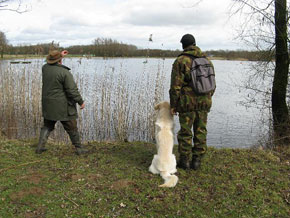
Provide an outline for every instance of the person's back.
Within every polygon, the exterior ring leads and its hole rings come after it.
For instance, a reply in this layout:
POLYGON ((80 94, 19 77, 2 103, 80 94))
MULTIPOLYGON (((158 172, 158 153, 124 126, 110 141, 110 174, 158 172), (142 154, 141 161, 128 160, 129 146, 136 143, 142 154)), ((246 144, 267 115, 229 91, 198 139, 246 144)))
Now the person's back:
POLYGON ((80 106, 84 102, 73 79, 73 77, 69 70, 69 68, 61 64, 45 64, 42 69, 42 79, 43 83, 42 92, 42 109, 44 118, 50 120, 56 120, 65 121, 72 120, 77 118, 77 111, 75 105, 77 102, 80 106))
POLYGON ((63 57, 62 53, 54 49, 47 57, 47 63, 42 68, 42 113, 44 120, 44 124, 41 130, 40 135, 38 146, 35 152, 39 154, 47 150, 45 147, 46 142, 49 135, 53 130, 56 122, 60 120, 64 128, 69 135, 72 143, 75 146, 77 154, 87 153, 87 150, 81 145, 76 120, 78 116, 77 114, 76 103, 80 105, 82 110, 84 107, 84 102, 79 92, 76 84, 71 73, 69 68, 63 65, 61 61, 63 57))
POLYGON ((205 55, 200 48, 194 45, 191 45, 184 49, 184 50, 179 56, 176 60, 173 66, 171 77, 170 101, 171 107, 176 109, 176 112, 183 113, 190 112, 201 109, 206 110, 211 108, 211 97, 212 93, 210 93, 205 95, 201 95, 197 94, 193 91, 192 84, 191 69, 192 65, 193 57, 205 57, 205 55))
POLYGON ((42 91, 42 95, 45 96, 53 98, 56 97, 60 97, 65 98, 65 93, 63 89, 64 77, 66 73, 69 69, 62 65, 56 64, 50 65, 52 64, 45 64, 42 68, 42 78, 43 82, 42 91))
MULTIPOLYGON (((214 90, 206 94, 199 94, 193 91, 191 70, 192 64, 194 58, 205 57, 200 48, 196 46, 195 40, 193 36, 189 34, 185 34, 181 40, 182 46, 184 50, 175 61, 172 68, 170 91, 169 89, 171 112, 173 114, 179 113, 180 130, 177 137, 178 141, 179 160, 177 166, 180 168, 187 169, 191 168, 196 170, 200 167, 201 161, 201 157, 205 154, 207 149, 206 140, 207 131, 206 127, 207 123, 207 115, 210 110, 212 103, 212 97, 214 90), (192 148, 192 138, 194 142, 194 146, 192 148), (192 155, 192 160, 190 165, 190 159, 192 155), (192 129, 193 127, 194 135, 192 133, 192 129)), ((211 65, 213 64, 209 61, 211 65)))

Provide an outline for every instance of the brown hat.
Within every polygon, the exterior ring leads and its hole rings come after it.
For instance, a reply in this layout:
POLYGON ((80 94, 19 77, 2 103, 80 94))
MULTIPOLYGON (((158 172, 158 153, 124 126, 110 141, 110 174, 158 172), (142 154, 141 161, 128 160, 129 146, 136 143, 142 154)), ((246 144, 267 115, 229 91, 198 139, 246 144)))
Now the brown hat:
POLYGON ((51 50, 53 51, 50 51, 48 56, 46 58, 48 64, 53 64, 59 62, 63 57, 60 51, 56 50, 51 50))

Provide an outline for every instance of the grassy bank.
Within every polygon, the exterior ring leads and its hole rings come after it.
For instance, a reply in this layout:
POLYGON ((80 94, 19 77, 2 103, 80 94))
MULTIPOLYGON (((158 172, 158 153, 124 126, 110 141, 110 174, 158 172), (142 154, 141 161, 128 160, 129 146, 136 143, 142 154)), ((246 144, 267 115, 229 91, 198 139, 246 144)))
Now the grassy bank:
POLYGON ((35 142, 23 141, 1 140, 0 145, 0 217, 125 217, 229 217, 287 217, 289 213, 290 194, 289 169, 289 153, 280 156, 273 152, 249 149, 219 149, 209 148, 208 155, 204 158, 202 170, 196 171, 178 170, 179 182, 175 188, 163 189, 157 186, 162 183, 161 177, 149 173, 148 169, 155 151, 154 145, 140 142, 130 143, 93 143, 89 145, 92 152, 89 156, 76 156, 71 146, 48 144, 49 151, 41 155, 34 154, 35 142))

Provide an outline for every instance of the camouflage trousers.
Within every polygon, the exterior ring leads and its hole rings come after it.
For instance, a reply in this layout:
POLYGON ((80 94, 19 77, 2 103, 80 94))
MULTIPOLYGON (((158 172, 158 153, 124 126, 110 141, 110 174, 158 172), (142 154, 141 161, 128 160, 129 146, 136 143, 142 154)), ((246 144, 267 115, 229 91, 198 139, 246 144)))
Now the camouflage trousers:
POLYGON ((177 136, 178 142, 178 148, 179 154, 185 156, 190 157, 190 154, 197 156, 201 156, 206 153, 207 149, 206 139, 207 133, 207 127, 206 129, 208 111, 204 110, 199 110, 201 111, 196 111, 185 113, 179 113, 180 131, 179 131, 177 136), (192 145, 192 140, 193 138, 194 146, 192 146, 192 145), (193 131, 192 133, 192 129, 193 127, 193 131), (194 131, 194 136, 193 134, 194 131))

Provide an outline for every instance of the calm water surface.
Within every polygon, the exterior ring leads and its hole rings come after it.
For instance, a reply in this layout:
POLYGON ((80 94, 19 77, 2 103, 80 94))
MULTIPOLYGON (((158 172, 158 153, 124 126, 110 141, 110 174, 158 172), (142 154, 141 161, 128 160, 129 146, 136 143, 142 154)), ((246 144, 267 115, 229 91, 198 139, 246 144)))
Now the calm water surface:
MULTIPOLYGON (((128 132, 129 140, 142 140, 153 141, 146 128, 150 128, 152 120, 148 121, 147 116, 152 116, 152 108, 156 101, 156 89, 158 93, 158 100, 168 100, 169 96, 168 92, 170 84, 170 77, 171 69, 174 59, 160 59, 150 58, 146 60, 145 58, 116 58, 110 59, 94 58, 90 59, 82 58, 69 58, 64 60, 64 64, 72 69, 72 72, 80 88, 80 91, 85 100, 86 104, 85 110, 80 112, 80 123, 82 132, 82 137, 84 141, 93 140, 98 140, 102 134, 102 129, 100 125, 107 125, 111 126, 114 121, 114 109, 108 116, 108 122, 100 124, 100 111, 105 109, 97 103, 107 98, 111 101, 109 107, 117 107, 118 98, 126 98, 131 105, 121 106, 124 108, 129 108, 128 117, 134 119, 140 128, 137 128, 135 124, 130 124, 130 128, 126 129, 128 132), (128 93, 121 96, 122 92, 128 93)), ((252 108, 248 109, 238 103, 245 97, 246 93, 240 92, 235 84, 243 81, 246 70, 250 62, 213 60, 216 73, 217 88, 213 100, 212 108, 208 118, 208 145, 218 147, 247 147, 256 144, 262 131, 265 127, 259 121, 261 116, 259 111, 252 108)), ((20 70, 26 69, 26 73, 32 68, 41 73, 41 65, 45 62, 42 60, 30 60, 33 62, 27 65, 19 64, 12 65, 7 61, 2 63, 1 71, 8 67, 20 70)), ((179 131, 178 117, 175 117, 175 133, 179 131)), ((114 125, 109 128, 116 128, 114 125)))

